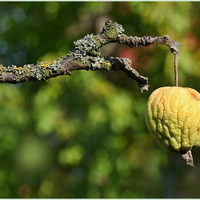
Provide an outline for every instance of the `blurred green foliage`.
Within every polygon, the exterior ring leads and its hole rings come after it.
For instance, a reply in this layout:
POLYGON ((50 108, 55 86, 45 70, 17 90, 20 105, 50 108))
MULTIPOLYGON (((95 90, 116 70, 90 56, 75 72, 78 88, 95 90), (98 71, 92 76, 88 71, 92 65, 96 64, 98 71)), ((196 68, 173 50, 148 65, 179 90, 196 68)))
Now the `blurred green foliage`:
MULTIPOLYGON (((157 46, 130 49, 125 46, 117 44, 110 44, 102 49, 102 54, 108 56, 119 56, 128 57, 133 61, 133 66, 142 74, 149 77, 150 90, 142 95, 135 81, 130 79, 121 72, 95 72, 77 71, 70 77, 65 76, 53 78, 47 82, 32 82, 14 85, 4 84, 0 85, 0 197, 49 197, 90 197, 97 198, 106 197, 153 198, 170 197, 200 197, 199 186, 200 188, 199 171, 200 159, 198 159, 200 153, 197 148, 194 153, 197 169, 195 170, 185 165, 181 159, 163 152, 147 130, 144 119, 145 105, 148 97, 153 90, 159 87, 167 85, 173 85, 173 57, 167 47, 161 45, 157 46)), ((106 19, 111 19, 123 25, 127 35, 138 36, 150 35, 154 37, 158 36, 169 35, 172 39, 182 43, 179 60, 180 85, 191 87, 200 91, 199 79, 200 75, 200 52, 199 48, 200 34, 198 27, 200 23, 200 4, 189 2, 49 2, 32 3, 14 2, 10 3, 0 3, 0 62, 5 65, 34 63, 38 61, 51 60, 64 55, 73 47, 73 41, 79 39, 89 33, 99 34, 106 19)))

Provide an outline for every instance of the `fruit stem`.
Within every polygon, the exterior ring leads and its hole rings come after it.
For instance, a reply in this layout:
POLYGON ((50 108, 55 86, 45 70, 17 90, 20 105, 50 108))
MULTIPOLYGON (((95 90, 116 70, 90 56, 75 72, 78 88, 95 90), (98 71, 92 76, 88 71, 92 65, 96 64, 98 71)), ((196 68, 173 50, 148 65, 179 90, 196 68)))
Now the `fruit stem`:
POLYGON ((175 86, 179 87, 178 86, 178 53, 176 50, 174 53, 173 51, 174 59, 174 74, 175 86))

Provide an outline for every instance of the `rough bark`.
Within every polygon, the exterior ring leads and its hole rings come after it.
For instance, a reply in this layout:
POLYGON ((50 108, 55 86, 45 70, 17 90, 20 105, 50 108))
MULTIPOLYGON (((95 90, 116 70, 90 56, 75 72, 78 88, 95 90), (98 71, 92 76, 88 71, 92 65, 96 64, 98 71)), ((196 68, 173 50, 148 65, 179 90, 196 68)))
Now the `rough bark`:
POLYGON ((28 81, 44 80, 61 75, 71 75, 72 72, 76 70, 121 70, 125 72, 129 77, 136 80, 142 92, 148 90, 148 78, 140 75, 131 65, 131 60, 127 58, 111 57, 102 57, 99 50, 104 46, 110 43, 116 43, 125 44, 132 48, 132 47, 147 46, 161 44, 165 45, 170 48, 171 52, 175 55, 178 55, 179 48, 181 44, 172 40, 170 40, 169 36, 157 37, 143 36, 145 37, 129 36, 125 35, 123 27, 119 24, 110 20, 107 20, 103 28, 102 32, 96 35, 91 34, 86 36, 81 39, 74 42, 74 48, 65 56, 52 61, 39 62, 36 64, 29 64, 22 66, 18 67, 14 65, 5 67, 2 65, 0 65, 0 83, 14 83, 12 84, 28 81))

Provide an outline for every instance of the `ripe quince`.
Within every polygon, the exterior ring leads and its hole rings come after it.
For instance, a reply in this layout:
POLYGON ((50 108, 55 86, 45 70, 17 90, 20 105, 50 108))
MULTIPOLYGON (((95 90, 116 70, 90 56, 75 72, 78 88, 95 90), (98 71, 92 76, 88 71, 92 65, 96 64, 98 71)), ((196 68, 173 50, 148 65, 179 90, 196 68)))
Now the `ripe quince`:
POLYGON ((168 152, 179 154, 184 158, 187 164, 193 166, 193 160, 191 151, 192 147, 196 146, 200 146, 200 94, 195 90, 190 88, 173 86, 174 87, 162 87, 157 89, 153 91, 148 100, 147 106, 146 117, 146 122, 149 130, 153 135, 158 142, 162 148, 168 152))

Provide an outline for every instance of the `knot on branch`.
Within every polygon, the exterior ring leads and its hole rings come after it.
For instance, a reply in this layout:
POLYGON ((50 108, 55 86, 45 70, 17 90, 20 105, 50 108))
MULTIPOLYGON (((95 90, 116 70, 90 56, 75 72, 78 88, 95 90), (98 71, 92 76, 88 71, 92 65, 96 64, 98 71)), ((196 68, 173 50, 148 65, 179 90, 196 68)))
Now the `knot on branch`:
POLYGON ((116 39, 121 36, 121 34, 125 31, 122 25, 121 25, 116 22, 112 22, 111 20, 107 20, 105 23, 105 24, 101 33, 100 34, 105 36, 108 39, 116 39))
POLYGON ((155 37, 153 43, 156 44, 163 44, 169 47, 171 51, 171 53, 175 53, 174 52, 178 54, 179 49, 182 44, 178 42, 171 40, 170 41, 170 37, 167 35, 162 36, 164 37, 155 37))

